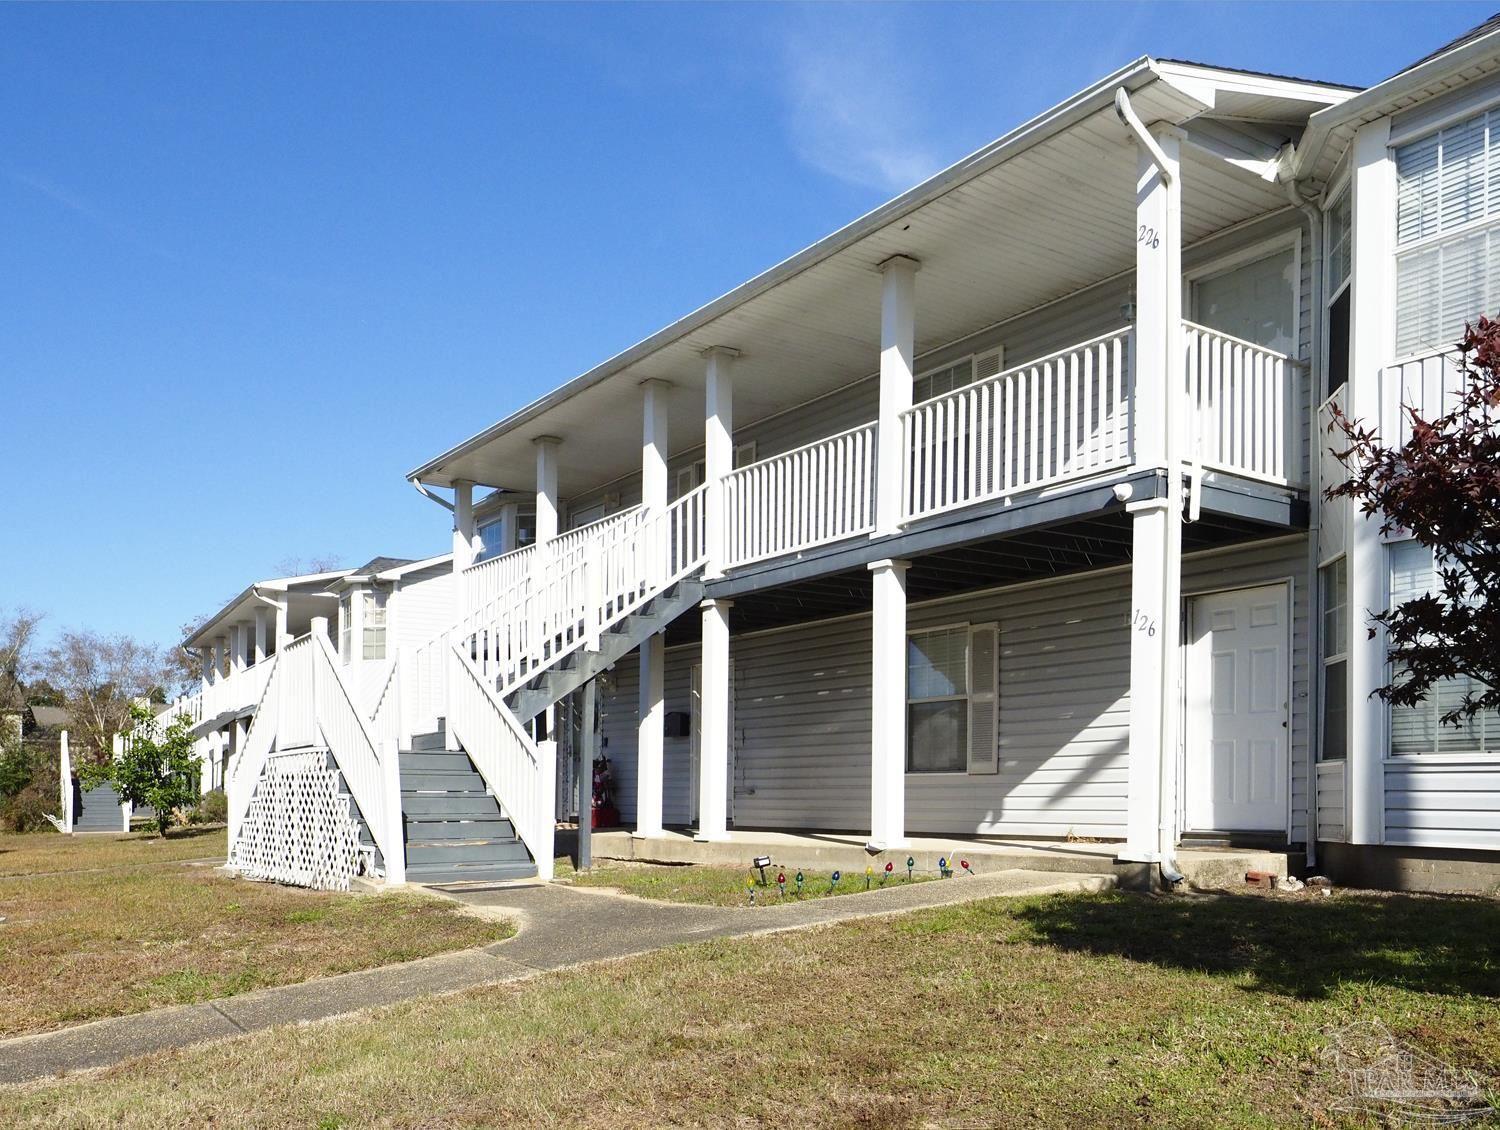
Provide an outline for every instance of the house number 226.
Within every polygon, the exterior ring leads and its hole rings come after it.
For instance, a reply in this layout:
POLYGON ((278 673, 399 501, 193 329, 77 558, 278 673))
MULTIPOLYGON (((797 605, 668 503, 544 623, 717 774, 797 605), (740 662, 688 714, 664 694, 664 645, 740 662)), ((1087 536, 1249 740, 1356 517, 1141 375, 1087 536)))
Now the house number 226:
POLYGON ((1160 245, 1160 236, 1154 228, 1142 224, 1138 229, 1138 241, 1139 243, 1152 249, 1157 249, 1160 245))
POLYGON ((1156 620, 1143 610, 1136 610, 1131 624, 1136 631, 1144 632, 1153 638, 1157 630, 1156 620))

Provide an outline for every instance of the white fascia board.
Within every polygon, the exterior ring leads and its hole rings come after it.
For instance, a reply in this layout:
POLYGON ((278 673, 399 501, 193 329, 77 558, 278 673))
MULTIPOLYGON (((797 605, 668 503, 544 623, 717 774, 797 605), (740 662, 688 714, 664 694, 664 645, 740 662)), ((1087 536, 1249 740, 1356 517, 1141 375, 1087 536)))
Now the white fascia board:
POLYGON ((1161 77, 1184 92, 1204 103, 1209 110, 1215 109, 1219 92, 1278 98, 1324 106, 1335 106, 1354 96, 1360 88, 1272 75, 1222 69, 1197 64, 1158 62, 1156 68, 1161 77))
POLYGON ((1300 179, 1316 168, 1331 133, 1342 126, 1362 123, 1402 108, 1401 100, 1421 92, 1428 86, 1500 53, 1500 30, 1464 44, 1367 89, 1337 105, 1313 114, 1299 147, 1295 176, 1300 179))
POLYGON ((241 605, 254 600, 258 590, 282 593, 288 592, 292 586, 315 585, 320 588, 327 588, 332 583, 349 575, 353 571, 346 569, 286 578, 275 578, 253 582, 206 620, 181 642, 181 646, 185 648, 200 646, 200 641, 206 636, 210 644, 214 637, 213 629, 239 609, 241 605))
POLYGON ((444 486, 449 485, 441 476, 443 465, 533 421, 552 408, 703 327, 732 310, 875 233, 890 224, 1112 103, 1115 91, 1123 86, 1131 93, 1160 78, 1155 61, 1145 55, 1020 126, 909 191, 893 199, 654 334, 407 473, 408 481, 444 486))
POLYGON ((382 581, 393 581, 401 578, 408 574, 439 565, 452 563, 452 551, 425 559, 411 562, 405 565, 389 569, 375 574, 375 579, 382 581))

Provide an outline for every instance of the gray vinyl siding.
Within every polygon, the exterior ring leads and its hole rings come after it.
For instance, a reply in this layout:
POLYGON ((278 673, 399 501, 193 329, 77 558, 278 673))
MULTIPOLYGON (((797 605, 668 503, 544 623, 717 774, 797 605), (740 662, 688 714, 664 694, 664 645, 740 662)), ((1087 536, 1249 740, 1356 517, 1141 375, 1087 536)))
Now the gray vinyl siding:
MULTIPOLYGON (((638 653, 633 652, 612 669, 601 697, 601 751, 611 760, 617 806, 625 822, 633 824, 636 814, 637 781, 636 772, 639 671, 638 653)), ((693 807, 690 796, 690 768, 691 740, 685 737, 664 739, 663 822, 670 826, 690 824, 693 807)), ((691 666, 698 661, 695 649, 675 649, 669 652, 664 690, 665 710, 691 712, 691 666)))
MULTIPOLYGON (((1096 284, 1072 295, 920 356, 916 366, 919 373, 944 367, 965 356, 1002 346, 1007 369, 1119 328, 1125 324, 1122 308, 1131 296, 1135 276, 1131 273, 1096 284)), ((874 373, 839 390, 759 422, 737 427, 734 437, 736 445, 754 442, 759 460, 875 420, 878 407, 878 384, 874 373)), ((1183 251, 1184 273, 1295 230, 1301 233, 1299 357, 1310 357, 1313 312, 1311 298, 1311 252, 1306 226, 1300 215, 1287 209, 1205 240, 1183 251)), ((577 495, 569 504, 578 509, 594 505, 607 495, 618 496, 619 507, 635 505, 641 496, 638 473, 577 495)), ((669 484, 675 484, 678 471, 703 458, 701 445, 695 443, 669 460, 669 484)), ((1311 381, 1305 379, 1297 427, 1305 451, 1308 435, 1311 381)), ((921 278, 918 274, 918 317, 921 309, 921 278)), ((680 435, 671 446, 680 448, 680 435)))
POLYGON ((1317 797, 1317 840, 1327 842, 1343 842, 1347 840, 1346 791, 1345 784, 1346 764, 1342 759, 1316 763, 1317 797))
POLYGON ((1384 843, 1392 845, 1419 847, 1473 849, 1500 849, 1500 759, 1479 757, 1443 759, 1418 755, 1387 760, 1384 765, 1385 809, 1384 843))
MULTIPOLYGON (((1124 833, 1129 727, 1129 571, 1119 569, 912 605, 909 627, 996 622, 1000 633, 1000 770, 996 775, 910 774, 907 778, 907 826, 912 833, 1122 837, 1124 833)), ((740 827, 865 830, 869 821, 871 639, 869 616, 855 616, 731 638, 731 655, 735 666, 734 817, 740 827)), ((1293 840, 1305 839, 1308 770, 1306 538, 1294 537, 1188 558, 1183 569, 1185 593, 1293 580, 1292 724, 1290 772, 1293 840)), ((626 820, 634 819, 635 656, 616 666, 615 689, 606 696, 605 728, 626 820)), ((668 822, 688 822, 686 739, 678 761, 668 741, 666 803, 668 822)), ((668 652, 667 710, 687 709, 688 677, 698 651, 682 647, 668 652)))

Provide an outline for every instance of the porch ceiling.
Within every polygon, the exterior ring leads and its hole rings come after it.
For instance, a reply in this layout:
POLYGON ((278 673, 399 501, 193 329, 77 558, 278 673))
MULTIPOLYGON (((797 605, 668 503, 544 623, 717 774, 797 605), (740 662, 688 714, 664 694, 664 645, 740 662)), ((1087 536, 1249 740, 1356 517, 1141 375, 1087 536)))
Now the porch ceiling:
MULTIPOLYGON (((702 443, 703 350, 716 344, 737 348, 735 419, 741 427, 867 376, 877 369, 881 279, 876 266, 897 252, 922 260, 917 286, 917 350, 920 355, 1134 267, 1136 149, 1112 108, 1113 91, 1124 85, 1143 121, 1186 122, 1210 109, 1213 95, 1201 77, 1175 84, 1161 79, 1149 60, 1142 60, 908 194, 413 472, 411 479, 445 487, 460 479, 511 489, 534 488, 536 435, 561 436, 559 489, 564 498, 638 469, 640 457, 640 380, 657 377, 674 383, 668 422, 674 455, 702 443)), ((1288 204, 1280 187, 1187 145, 1183 166, 1184 238, 1188 243, 1288 204)))
MULTIPOLYGON (((914 558, 907 576, 908 601, 917 602, 1029 581, 1114 567, 1130 563, 1131 519, 1122 509, 1046 528, 1031 529, 1013 535, 946 549, 914 558)), ((863 567, 735 597, 730 620, 736 634, 832 617, 870 612, 872 598, 871 573, 863 567)), ((1199 521, 1183 527, 1183 552, 1189 553, 1288 533, 1227 515, 1207 514, 1199 521)), ((691 614, 674 621, 667 629, 668 646, 697 642, 701 637, 701 618, 691 614)))

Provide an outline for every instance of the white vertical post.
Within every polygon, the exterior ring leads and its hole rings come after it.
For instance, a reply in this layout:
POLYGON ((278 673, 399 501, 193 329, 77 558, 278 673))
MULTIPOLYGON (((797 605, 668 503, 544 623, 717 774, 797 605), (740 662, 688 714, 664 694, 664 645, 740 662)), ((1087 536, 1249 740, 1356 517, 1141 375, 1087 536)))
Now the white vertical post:
POLYGON ((877 438, 876 495, 875 499, 876 525, 872 536, 883 536, 899 532, 903 516, 901 489, 905 456, 901 414, 912 405, 915 352, 915 278, 920 262, 908 256, 895 255, 881 263, 882 283, 879 404, 877 438))
POLYGON ((63 831, 68 834, 72 834, 74 822, 74 795, 68 730, 60 730, 59 739, 60 798, 63 831))
POLYGON ((534 439, 536 450, 536 544, 544 546, 556 537, 559 531, 560 503, 558 491, 558 450, 562 441, 556 436, 539 436, 534 439))
POLYGON ((500 553, 508 553, 520 547, 519 538, 520 507, 517 502, 504 503, 500 509, 501 525, 501 544, 499 548, 500 553))
MULTIPOLYGON (((639 647, 639 676, 637 762, 637 812, 635 836, 642 838, 661 835, 663 828, 664 737, 664 634, 656 633, 639 647)), ((643 381, 642 504, 651 513, 664 513, 668 499, 668 398, 670 385, 663 380, 643 381)))
POLYGON ((225 668, 228 656, 229 642, 227 636, 220 636, 214 642, 213 681, 215 685, 221 684, 225 678, 225 668))
POLYGON ((738 350, 723 346, 714 346, 704 351, 705 367, 705 481, 708 485, 704 499, 704 520, 706 560, 705 576, 713 579, 724 574, 726 519, 724 478, 733 470, 733 363, 739 355, 738 350))
POLYGON ((404 842, 404 829, 398 743, 387 739, 380 750, 382 781, 385 798, 385 836, 381 846, 385 872, 385 881, 388 886, 402 885, 406 882, 405 875, 406 864, 404 842))
POLYGON ((661 835, 663 828, 664 731, 664 633, 655 633, 639 647, 639 676, 637 760, 637 807, 635 837, 644 838, 661 835))
POLYGON ((670 383, 659 379, 648 379, 641 382, 643 398, 642 473, 642 504, 649 511, 660 511, 666 508, 668 496, 668 404, 671 387, 670 383))
POLYGON ((550 727, 547 739, 536 743, 538 752, 537 811, 543 815, 540 842, 532 846, 539 882, 550 882, 554 876, 555 854, 555 825, 557 770, 557 742, 550 727))
POLYGON ((363 661, 364 616, 365 612, 364 588, 356 588, 350 591, 349 615, 350 619, 350 641, 349 662, 356 663, 363 661))
POLYGON ((254 614, 254 634, 253 657, 255 665, 263 663, 267 659, 270 628, 270 619, 271 609, 263 605, 256 608, 254 614))
MULTIPOLYGON (((1386 552, 1378 530, 1382 516, 1365 516, 1350 506, 1347 535, 1348 609, 1360 622, 1353 627, 1348 668, 1348 713, 1347 778, 1350 843, 1379 844, 1384 841, 1384 760, 1390 750, 1386 708, 1373 692, 1385 683, 1387 642, 1383 630, 1367 621, 1368 614, 1386 607, 1386 552), (1359 628, 1376 627, 1376 637, 1368 640, 1359 628)), ((1388 155, 1390 118, 1384 117, 1361 127, 1355 134, 1352 153, 1353 235, 1351 346, 1346 409, 1350 417, 1380 422, 1380 373, 1394 356, 1393 299, 1390 288, 1395 212, 1394 166, 1388 155)))
POLYGON ((231 768, 242 754, 248 734, 249 719, 245 718, 237 718, 232 725, 230 740, 229 758, 225 759, 221 757, 219 763, 215 765, 216 787, 222 788, 226 786, 231 768))
POLYGON ((907 843, 905 828, 905 782, 907 751, 907 656, 907 612, 906 577, 910 562, 888 558, 870 563, 873 583, 872 618, 871 842, 885 849, 900 848, 907 843))
MULTIPOLYGON (((123 756, 125 739, 123 734, 117 733, 112 736, 111 749, 113 759, 117 764, 123 756)), ((120 802, 122 821, 122 833, 128 834, 130 830, 130 823, 132 812, 132 805, 122 796, 120 802)))
POLYGON ((1180 129, 1161 125, 1152 128, 1155 148, 1137 140, 1136 289, 1134 452, 1136 467, 1159 471, 1164 496, 1132 503, 1132 602, 1128 626, 1131 660, 1130 737, 1127 775, 1126 840, 1118 855, 1123 861, 1154 862, 1175 848, 1180 715, 1181 515, 1186 390, 1181 343, 1181 240, 1180 129))
POLYGON ((288 599, 284 599, 275 607, 274 637, 276 652, 281 652, 290 639, 289 624, 288 599))
POLYGON ((462 574, 473 562, 472 548, 474 531, 473 502, 473 483, 461 480, 454 483, 454 500, 452 538, 453 608, 455 621, 461 620, 468 610, 462 574))
POLYGON ((247 638, 246 625, 242 623, 230 624, 229 633, 230 667, 232 676, 241 674, 244 670, 247 653, 247 638))
POLYGON ((214 652, 212 644, 199 644, 199 653, 201 665, 201 693, 206 696, 214 681, 213 671, 214 667, 214 652))
POLYGON ((695 839, 702 841, 727 840, 729 724, 729 611, 732 601, 708 599, 702 602, 702 654, 701 659, 698 824, 695 839))

